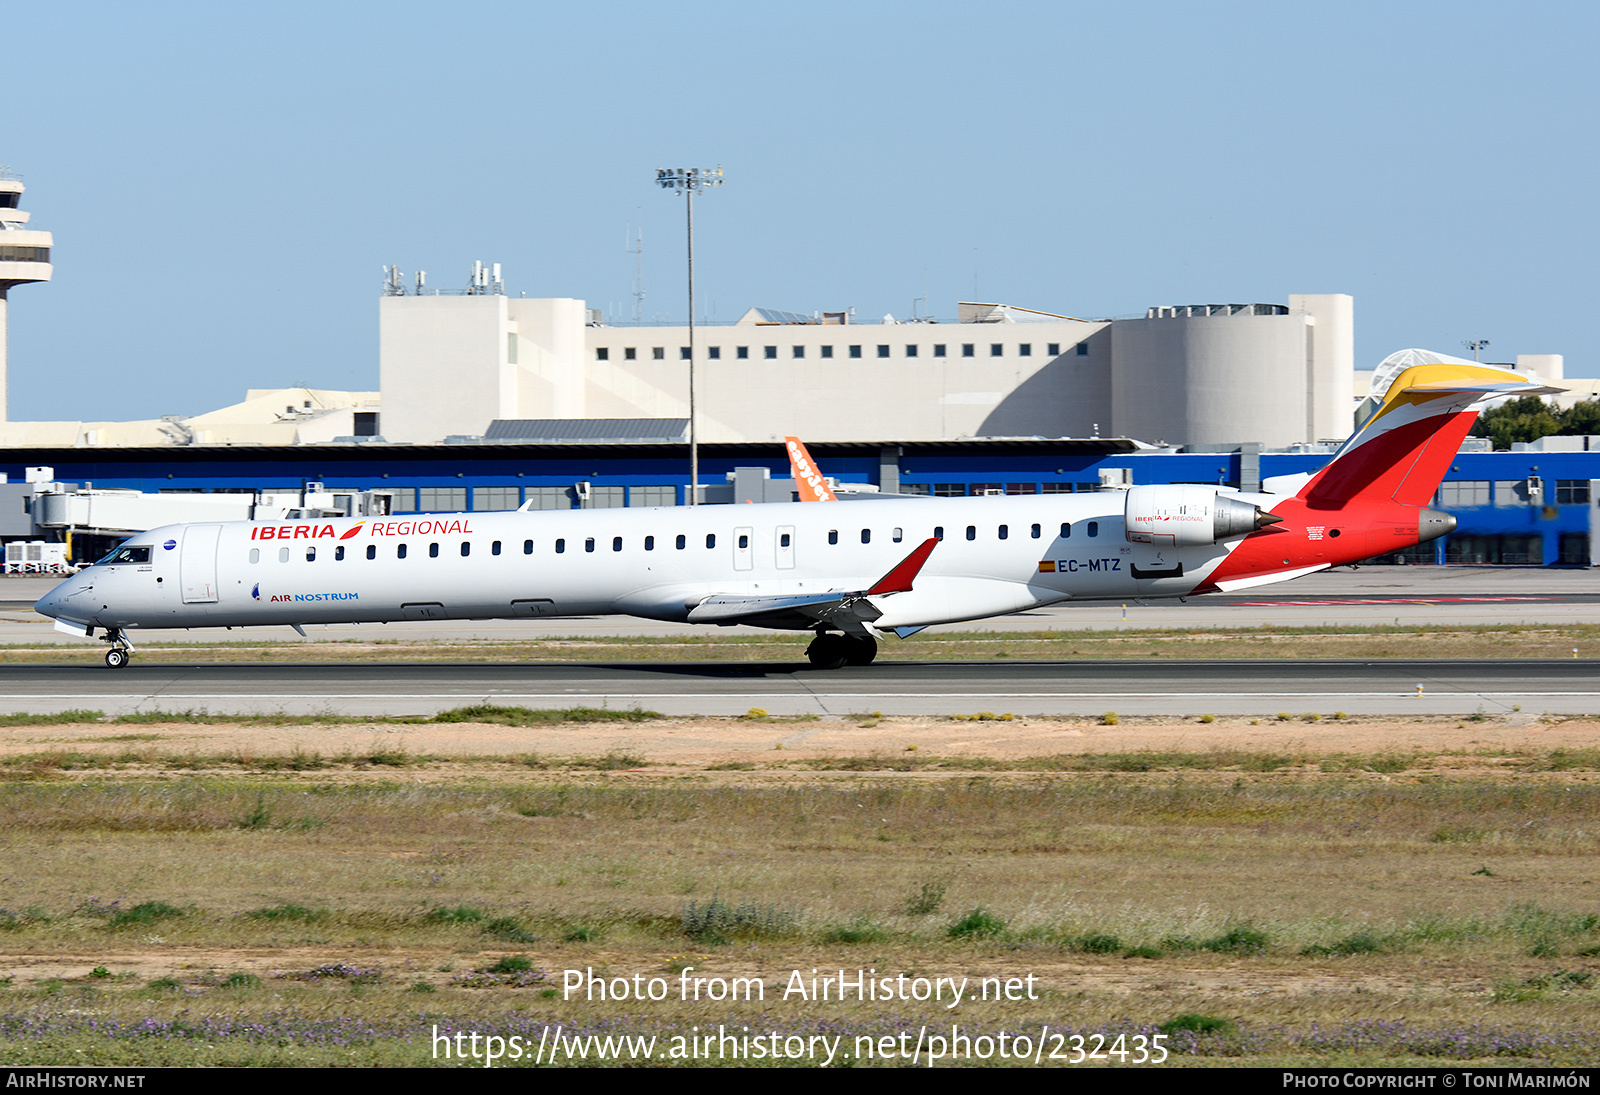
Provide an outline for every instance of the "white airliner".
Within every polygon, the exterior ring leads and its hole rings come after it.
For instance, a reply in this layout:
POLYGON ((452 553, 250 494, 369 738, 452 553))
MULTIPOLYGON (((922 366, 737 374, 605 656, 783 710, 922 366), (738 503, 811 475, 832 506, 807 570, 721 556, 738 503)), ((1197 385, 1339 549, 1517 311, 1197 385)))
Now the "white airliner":
POLYGON ((108 642, 107 666, 128 665, 132 630, 306 624, 627 614, 657 620, 815 631, 806 656, 819 669, 868 664, 887 631, 904 637, 927 626, 1012 613, 1068 600, 1176 596, 1248 588, 1406 548, 1452 531, 1455 519, 1427 507, 1483 402, 1498 396, 1552 390, 1488 366, 1422 365, 1400 374, 1380 407, 1323 469, 1279 493, 1247 494, 1213 486, 1157 484, 1088 494, 871 500, 829 505, 791 503, 197 524, 164 527, 136 535, 41 599, 35 606, 62 630, 108 642))

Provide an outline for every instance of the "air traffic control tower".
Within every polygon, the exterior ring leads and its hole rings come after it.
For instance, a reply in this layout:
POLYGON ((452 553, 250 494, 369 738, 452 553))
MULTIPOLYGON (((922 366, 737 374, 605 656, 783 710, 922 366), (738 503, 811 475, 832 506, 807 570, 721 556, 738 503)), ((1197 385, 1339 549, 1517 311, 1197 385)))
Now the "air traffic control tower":
POLYGON ((21 284, 51 280, 53 271, 50 261, 52 233, 28 230, 29 214, 18 209, 21 195, 25 189, 21 181, 0 167, 0 421, 7 421, 6 394, 8 390, 7 363, 7 294, 12 287, 21 284))

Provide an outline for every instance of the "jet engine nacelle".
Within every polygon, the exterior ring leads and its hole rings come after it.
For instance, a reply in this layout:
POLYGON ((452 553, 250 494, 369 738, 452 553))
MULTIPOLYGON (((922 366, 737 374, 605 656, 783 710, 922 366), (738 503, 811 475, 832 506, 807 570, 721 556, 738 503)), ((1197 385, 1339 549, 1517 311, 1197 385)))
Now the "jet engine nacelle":
POLYGON ((1129 488, 1125 502, 1125 535, 1130 542, 1169 545, 1177 547, 1202 546, 1248 535, 1282 519, 1249 502, 1220 494, 1216 488, 1199 485, 1146 485, 1129 488))

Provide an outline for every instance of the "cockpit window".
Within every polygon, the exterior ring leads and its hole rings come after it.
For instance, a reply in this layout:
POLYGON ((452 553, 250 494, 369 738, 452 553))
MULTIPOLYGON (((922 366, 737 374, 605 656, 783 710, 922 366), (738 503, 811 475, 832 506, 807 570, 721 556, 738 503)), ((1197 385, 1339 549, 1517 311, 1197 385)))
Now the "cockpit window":
POLYGON ((151 560, 151 553, 152 549, 149 545, 135 546, 124 545, 117 548, 101 559, 97 565, 149 564, 151 560))

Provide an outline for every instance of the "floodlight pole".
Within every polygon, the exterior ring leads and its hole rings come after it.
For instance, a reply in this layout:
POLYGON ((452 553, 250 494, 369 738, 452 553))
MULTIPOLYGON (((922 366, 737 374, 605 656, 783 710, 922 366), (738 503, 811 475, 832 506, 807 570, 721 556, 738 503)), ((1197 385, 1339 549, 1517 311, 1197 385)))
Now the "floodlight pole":
POLYGON ((689 370, 688 374, 689 412, 690 483, 688 505, 698 505, 698 461, 695 369, 696 357, 694 330, 694 240, 693 203, 695 194, 701 190, 723 185, 723 172, 720 165, 713 169, 658 169, 656 182, 660 187, 682 194, 686 197, 688 304, 689 313, 688 332, 689 370))
POLYGON ((1490 339, 1474 339, 1472 340, 1463 340, 1462 345, 1474 352, 1474 361, 1479 363, 1481 351, 1490 345, 1490 339))

